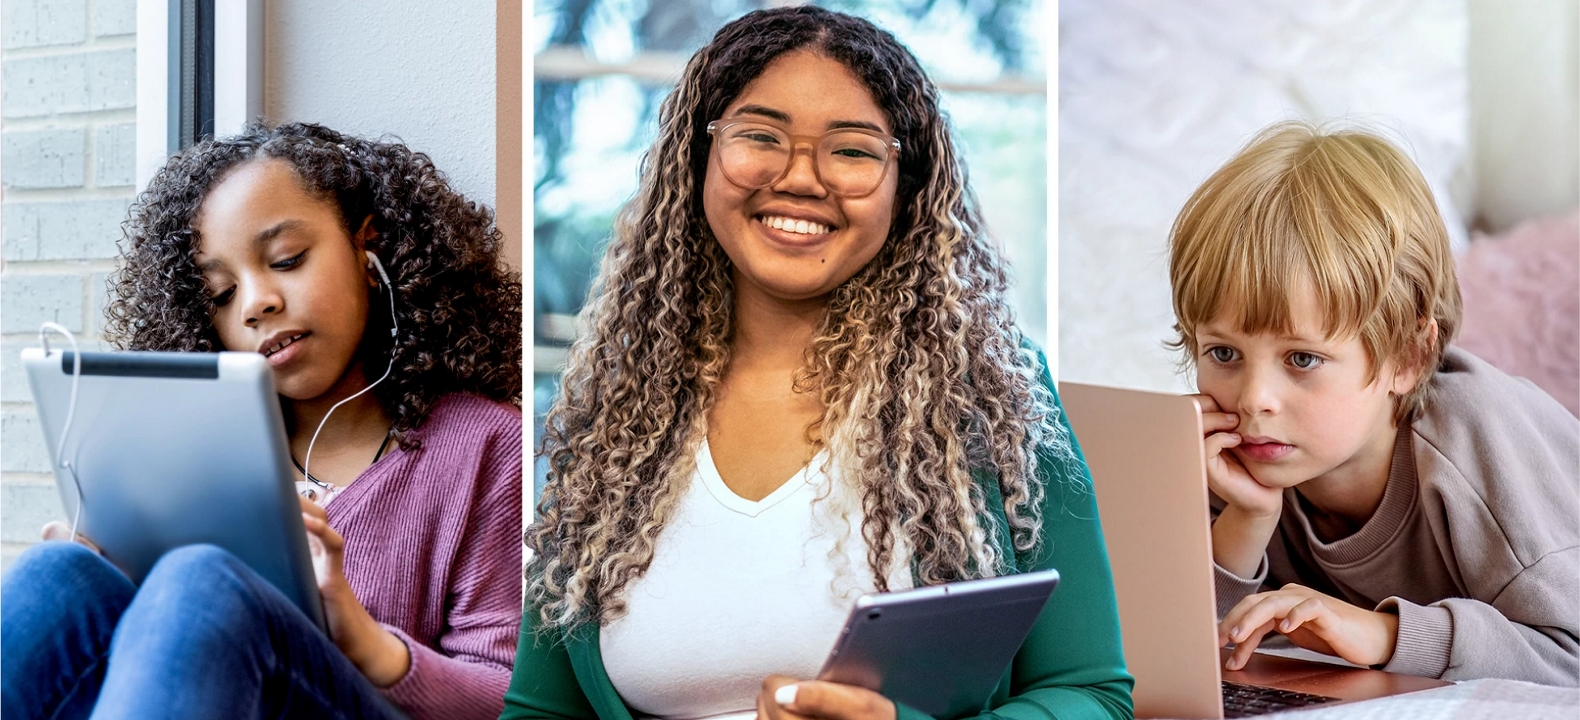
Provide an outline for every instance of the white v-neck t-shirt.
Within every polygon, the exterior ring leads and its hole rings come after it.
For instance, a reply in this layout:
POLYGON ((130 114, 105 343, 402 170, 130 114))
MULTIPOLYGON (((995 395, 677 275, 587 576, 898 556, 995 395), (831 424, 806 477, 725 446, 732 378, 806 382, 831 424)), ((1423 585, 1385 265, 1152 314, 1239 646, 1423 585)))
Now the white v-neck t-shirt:
MULTIPOLYGON (((753 715, 762 680, 770 674, 815 679, 856 597, 874 588, 860 529, 862 518, 854 490, 833 484, 823 470, 826 451, 765 498, 755 502, 739 497, 723 483, 705 440, 700 443, 694 476, 674 515, 658 537, 649 571, 626 589, 627 614, 601 629, 600 644, 605 668, 615 689, 638 716, 680 720, 753 715)), ((911 586, 908 564, 898 563, 889 581, 891 591, 911 586)))

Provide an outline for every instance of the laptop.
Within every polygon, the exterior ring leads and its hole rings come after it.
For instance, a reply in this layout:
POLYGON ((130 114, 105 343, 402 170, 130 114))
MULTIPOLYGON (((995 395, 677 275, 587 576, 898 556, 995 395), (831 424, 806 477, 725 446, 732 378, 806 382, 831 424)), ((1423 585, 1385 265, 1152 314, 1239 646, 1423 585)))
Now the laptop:
POLYGON ((1126 661, 1136 681, 1133 695, 1137 718, 1204 718, 1244 717, 1300 707, 1358 701, 1447 686, 1448 682, 1343 665, 1281 656, 1258 650, 1241 671, 1222 670, 1228 654, 1216 645, 1217 621, 1211 553, 1209 501, 1199 407, 1192 397, 1061 382, 1058 392, 1092 475, 1117 592, 1126 661))
POLYGON ((105 558, 139 584, 165 552, 183 545, 209 543, 231 552, 277 588, 322 630, 325 625, 287 448, 280 403, 266 359, 256 353, 83 352, 73 403, 74 353, 28 347, 22 354, 68 524, 80 512, 79 531, 99 547, 105 558))

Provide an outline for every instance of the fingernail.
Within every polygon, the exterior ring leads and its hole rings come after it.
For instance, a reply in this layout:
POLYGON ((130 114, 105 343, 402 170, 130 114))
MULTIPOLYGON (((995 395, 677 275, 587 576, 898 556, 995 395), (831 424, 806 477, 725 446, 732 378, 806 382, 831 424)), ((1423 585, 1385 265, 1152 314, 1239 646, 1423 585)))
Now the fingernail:
POLYGON ((1239 641, 1241 632, 1241 626, 1234 626, 1230 631, 1229 636, 1237 642, 1239 641))
POLYGON ((1288 631, 1291 627, 1291 622, 1287 619, 1280 622, 1279 627, 1280 631, 1288 631))
POLYGON ((798 690, 798 686, 794 684, 790 684, 781 687, 776 690, 774 696, 775 700, 780 706, 787 707, 794 704, 798 690))

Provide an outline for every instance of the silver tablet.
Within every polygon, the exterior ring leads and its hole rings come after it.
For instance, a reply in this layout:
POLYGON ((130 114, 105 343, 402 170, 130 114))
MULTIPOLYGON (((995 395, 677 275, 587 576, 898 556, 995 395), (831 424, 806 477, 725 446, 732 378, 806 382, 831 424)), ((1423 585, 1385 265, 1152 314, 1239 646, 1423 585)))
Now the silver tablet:
POLYGON ((29 347, 22 353, 68 524, 81 506, 79 531, 102 549, 104 556, 139 584, 164 552, 183 545, 209 543, 231 552, 279 589, 320 627, 325 625, 296 493, 279 400, 266 360, 257 353, 167 353, 145 352, 83 353, 76 404, 62 455, 56 455, 70 405, 74 354, 29 347))
POLYGON ((1059 582, 1056 569, 981 580, 967 581, 900 592, 865 595, 857 599, 841 634, 817 679, 865 687, 935 717, 952 717, 981 712, 1059 582))

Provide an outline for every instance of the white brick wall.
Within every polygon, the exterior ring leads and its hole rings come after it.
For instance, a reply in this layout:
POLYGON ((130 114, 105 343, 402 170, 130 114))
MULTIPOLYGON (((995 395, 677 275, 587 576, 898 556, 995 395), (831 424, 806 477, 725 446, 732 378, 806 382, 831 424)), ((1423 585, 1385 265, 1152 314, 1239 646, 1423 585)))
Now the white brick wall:
POLYGON ((83 186, 85 178, 85 158, 87 150, 86 131, 82 128, 30 131, 16 131, 5 133, 3 139, 3 158, 0 163, 3 168, 3 183, 7 188, 22 189, 72 188, 83 186))
POLYGON ((73 330, 87 349, 99 347, 104 282, 113 265, 120 229, 133 195, 135 128, 135 0, 0 0, 0 141, 1 223, 4 249, 0 254, 0 565, 8 566, 17 554, 36 539, 41 524, 62 515, 24 372, 17 364, 20 349, 35 345, 38 323, 49 319, 73 330))
MULTIPOLYGON (((52 48, 57 54, 6 60, 3 65, 5 119, 116 109, 132 109, 135 103, 135 58, 133 49, 82 52, 79 45, 62 54, 52 48)), ((129 44, 131 40, 122 38, 112 44, 129 44)))
POLYGON ((0 22, 4 25, 3 45, 5 49, 80 43, 87 39, 88 10, 86 0, 6 0, 3 6, 3 18, 0 22))

